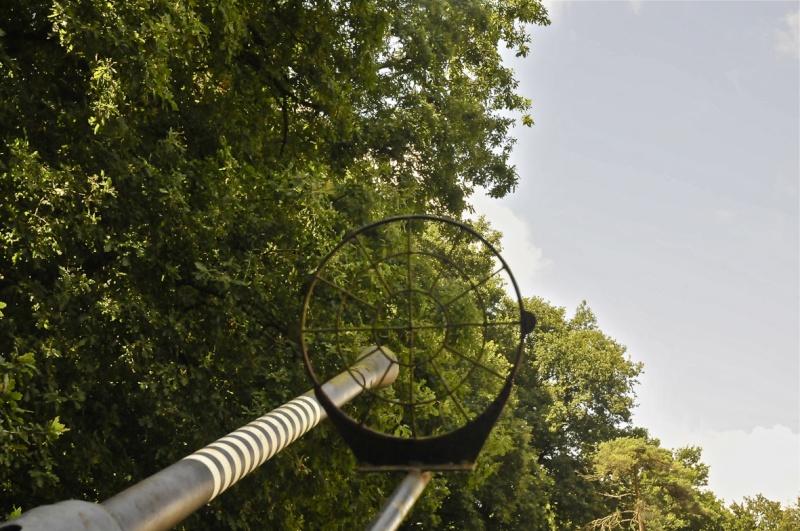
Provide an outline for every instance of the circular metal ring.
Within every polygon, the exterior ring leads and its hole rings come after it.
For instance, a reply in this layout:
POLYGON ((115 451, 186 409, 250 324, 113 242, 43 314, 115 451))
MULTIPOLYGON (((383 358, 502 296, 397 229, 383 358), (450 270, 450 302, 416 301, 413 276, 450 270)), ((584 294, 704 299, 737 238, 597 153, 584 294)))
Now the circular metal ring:
POLYGON ((482 414, 511 382, 520 362, 524 337, 529 332, 518 286, 508 266, 492 244, 470 226, 452 220, 422 215, 392 217, 366 226, 348 235, 324 258, 307 287, 301 320, 301 346, 306 367, 316 386, 358 362, 363 347, 374 345, 390 349, 397 357, 400 372, 392 387, 365 391, 360 397, 340 409, 348 418, 363 428, 391 436, 416 439, 452 433, 482 414), (516 296, 515 304, 508 304, 508 292, 516 296))

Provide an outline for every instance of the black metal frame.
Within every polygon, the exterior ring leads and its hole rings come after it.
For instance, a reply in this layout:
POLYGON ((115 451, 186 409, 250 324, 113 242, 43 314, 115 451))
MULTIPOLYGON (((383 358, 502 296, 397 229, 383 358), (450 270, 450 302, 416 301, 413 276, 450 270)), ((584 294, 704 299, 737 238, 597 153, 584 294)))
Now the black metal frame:
MULTIPOLYGON (((468 470, 473 468, 478 455, 508 398, 522 357, 525 336, 532 331, 535 324, 535 317, 525 310, 517 283, 509 267, 497 250, 478 232, 463 223, 448 219, 425 215, 407 215, 389 218, 365 226, 348 235, 325 257, 312 277, 305 294, 300 326, 301 334, 301 346, 306 367, 314 386, 316 397, 355 455, 361 470, 468 470), (379 331, 406 330, 412 338, 411 359, 405 365, 411 367, 412 383, 415 360, 413 356, 413 332, 430 328, 445 328, 445 339, 440 350, 447 349, 473 365, 468 374, 479 368, 505 380, 498 395, 483 412, 471 419, 440 374, 448 398, 452 399, 466 420, 464 425, 452 431, 436 436, 419 436, 413 417, 415 402, 401 404, 410 407, 412 421, 412 436, 408 438, 387 434, 374 430, 346 414, 327 397, 313 368, 306 343, 307 334, 334 333, 338 337, 341 332, 370 331, 376 339, 379 331), (358 299, 351 290, 352 283, 344 288, 327 279, 323 274, 334 256, 348 243, 358 246, 368 265, 362 272, 374 269, 391 297, 407 293, 409 304, 407 323, 402 326, 387 327, 377 323, 381 307, 365 303, 375 310, 376 317, 370 327, 352 328, 341 328, 340 324, 345 298, 358 299), (474 282, 450 256, 422 250, 412 250, 411 223, 439 223, 455 227, 486 247, 502 266, 487 277, 474 282), (483 327, 484 333, 482 352, 486 345, 485 331, 491 326, 507 326, 519 329, 519 339, 512 366, 504 377, 477 360, 464 355, 447 345, 447 335, 454 327, 483 327), (428 257, 444 262, 468 281, 470 288, 452 300, 440 301, 432 291, 433 285, 426 290, 414 284, 412 266, 415 255, 428 257), (488 322, 485 305, 476 289, 504 271, 513 286, 519 308, 520 321, 488 322), (319 282, 332 286, 342 293, 336 322, 333 327, 317 328, 306 328, 306 319, 313 292, 319 282), (394 223, 404 224, 407 244, 406 249, 377 260, 372 258, 360 239, 362 235, 379 227, 394 223), (474 291, 483 309, 483 323, 450 323, 446 306, 474 291), (413 322, 412 292, 418 292, 433 299, 445 316, 444 325, 418 325, 413 322), (407 283, 405 289, 393 291, 381 274, 377 263, 403 256, 407 257, 407 283)), ((448 253, 455 249, 455 242, 448 253)))

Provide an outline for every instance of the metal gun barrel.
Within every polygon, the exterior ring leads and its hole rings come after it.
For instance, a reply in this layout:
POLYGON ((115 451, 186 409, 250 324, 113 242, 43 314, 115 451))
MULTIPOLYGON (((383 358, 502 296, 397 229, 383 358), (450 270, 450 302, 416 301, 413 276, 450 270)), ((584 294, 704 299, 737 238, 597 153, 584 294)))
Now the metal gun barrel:
MULTIPOLYGON (((71 500, 35 508, 0 526, 0 531, 45 531, 61 529, 75 531, 156 531, 169 529, 217 496, 315 426, 327 416, 311 390, 105 501, 100 504, 76 500, 71 500)), ((361 351, 359 362, 322 385, 322 391, 338 406, 345 404, 365 390, 391 385, 399 372, 396 357, 387 348, 371 346, 361 351)))

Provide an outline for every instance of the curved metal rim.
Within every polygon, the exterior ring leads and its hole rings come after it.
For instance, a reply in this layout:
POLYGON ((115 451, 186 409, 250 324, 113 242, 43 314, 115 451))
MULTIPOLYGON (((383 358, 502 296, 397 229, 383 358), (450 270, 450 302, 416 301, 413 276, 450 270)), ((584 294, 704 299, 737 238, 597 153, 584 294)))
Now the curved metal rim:
MULTIPOLYGON (((507 377, 507 386, 512 382, 517 373, 522 359, 525 337, 529 333, 525 329, 525 310, 521 294, 516 279, 506 261, 493 245, 482 235, 478 231, 462 222, 451 219, 423 214, 394 216, 370 223, 345 235, 341 240, 323 259, 312 275, 303 299, 303 306, 300 322, 300 344, 305 366, 316 390, 324 394, 321 388, 322 383, 314 371, 305 341, 306 331, 306 317, 311 297, 321 273, 338 251, 362 234, 380 226, 403 221, 417 220, 430 221, 450 225, 467 232, 473 236, 490 250, 493 256, 497 258, 502 266, 494 274, 505 271, 510 279, 516 297, 518 309, 520 313, 519 334, 516 357, 507 377)), ((403 440, 409 440, 409 438, 392 435, 374 429, 359 422, 337 408, 342 415, 353 422, 358 424, 363 430, 385 437, 403 440)), ((434 436, 413 437, 413 439, 434 439, 444 436, 453 431, 434 436)), ((392 256, 401 256, 408 253, 398 253, 392 256)), ((370 263, 370 268, 376 265, 370 263)))

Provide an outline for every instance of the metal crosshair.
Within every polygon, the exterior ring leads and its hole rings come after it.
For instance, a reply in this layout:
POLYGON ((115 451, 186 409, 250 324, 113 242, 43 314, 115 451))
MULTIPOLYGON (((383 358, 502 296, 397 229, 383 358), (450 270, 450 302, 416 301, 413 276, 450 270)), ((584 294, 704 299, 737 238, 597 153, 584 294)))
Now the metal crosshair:
POLYGON ((533 328, 534 316, 524 310, 519 290, 509 267, 491 243, 469 226, 452 220, 422 215, 393 217, 366 226, 349 235, 326 256, 308 284, 301 320, 301 345, 306 366, 321 404, 354 452, 362 470, 454 470, 471 468, 509 395, 521 358, 524 338, 533 328), (399 374, 392 386, 370 389, 342 408, 333 405, 319 386, 326 378, 353 365, 376 349, 395 359, 391 369, 399 374), (509 304, 506 292, 514 293, 516 300, 509 304))

